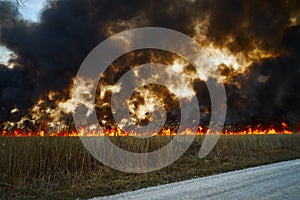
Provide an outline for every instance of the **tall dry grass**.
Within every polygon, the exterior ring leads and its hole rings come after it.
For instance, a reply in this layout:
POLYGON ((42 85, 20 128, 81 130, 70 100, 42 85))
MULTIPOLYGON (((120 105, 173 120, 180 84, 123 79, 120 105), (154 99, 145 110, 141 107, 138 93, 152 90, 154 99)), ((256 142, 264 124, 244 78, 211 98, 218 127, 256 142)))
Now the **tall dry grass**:
MULTIPOLYGON (((273 162, 296 158, 300 158, 300 134, 294 134, 292 135, 225 135, 221 137, 213 151, 204 159, 199 159, 197 155, 204 137, 202 136, 197 136, 195 141, 184 155, 172 165, 158 171, 146 174, 130 174, 117 171, 105 166, 92 157, 87 150, 85 150, 79 138, 75 137, 26 137, 22 138, 0 137, 0 198, 37 198, 48 199, 57 198, 65 199, 79 197, 88 197, 115 193, 128 190, 169 182, 231 170, 273 162)), ((112 137, 111 141, 124 149, 135 152, 147 152, 156 150, 166 145, 173 138, 169 136, 158 136, 148 139, 138 139, 130 137, 112 137)))

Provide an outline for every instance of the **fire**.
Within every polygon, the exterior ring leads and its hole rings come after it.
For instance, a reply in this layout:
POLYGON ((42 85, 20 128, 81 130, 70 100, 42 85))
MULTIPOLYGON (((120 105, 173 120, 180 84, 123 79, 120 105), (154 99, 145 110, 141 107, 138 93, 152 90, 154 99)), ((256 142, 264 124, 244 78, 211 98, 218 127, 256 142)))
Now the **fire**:
MULTIPOLYGON (((38 131, 26 131, 22 129, 7 130, 3 130, 0 132, 0 136, 23 137, 37 136, 38 137, 56 137, 65 136, 69 137, 88 136, 137 136, 142 134, 130 132, 126 132, 122 131, 119 127, 117 128, 110 129, 98 131, 97 129, 90 129, 80 128, 78 131, 74 130, 47 131, 45 127, 43 127, 38 131)), ((277 125, 271 125, 267 128, 263 128, 260 126, 255 128, 251 127, 238 130, 234 130, 226 129, 222 132, 220 132, 215 134, 234 135, 262 135, 285 134, 292 134, 293 132, 286 123, 282 122, 281 124, 277 125)), ((182 131, 179 135, 200 135, 211 134, 211 130, 205 127, 199 126, 197 132, 193 131, 189 128, 182 131)), ((160 135, 165 136, 174 136, 178 133, 170 128, 163 128, 160 132, 156 132, 151 135, 156 136, 160 135)), ((300 132, 300 127, 297 127, 297 132, 300 132)))
POLYGON ((234 135, 232 134, 245 135, 249 134, 253 135, 254 133, 254 135, 273 134, 292 134, 293 132, 289 130, 286 130, 286 129, 281 132, 277 132, 274 128, 271 128, 266 130, 262 130, 249 128, 248 130, 240 131, 236 132, 228 131, 226 129, 225 134, 228 135, 234 135))

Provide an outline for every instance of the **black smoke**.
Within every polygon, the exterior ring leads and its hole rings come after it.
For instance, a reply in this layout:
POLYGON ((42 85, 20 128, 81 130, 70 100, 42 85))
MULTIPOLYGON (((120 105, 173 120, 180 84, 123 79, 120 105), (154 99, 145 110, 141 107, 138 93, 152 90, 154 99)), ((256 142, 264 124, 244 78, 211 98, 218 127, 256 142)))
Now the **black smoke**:
POLYGON ((229 108, 232 108, 229 113, 237 117, 231 120, 242 120, 246 122, 248 120, 255 120, 259 119, 266 123, 285 121, 294 124, 299 121, 300 113, 299 107, 300 105, 300 95, 299 91, 300 85, 300 61, 299 57, 300 53, 299 49, 300 41, 300 26, 294 26, 287 29, 282 41, 282 48, 285 49, 285 53, 275 58, 265 59, 260 62, 254 64, 249 70, 247 76, 237 76, 233 78, 233 81, 239 82, 241 86, 238 88, 233 84, 227 85, 229 98, 229 108), (237 116, 235 110, 239 110, 240 114, 237 116))
POLYGON ((231 124, 280 121, 286 121, 293 124, 300 120, 300 75, 299 57, 300 51, 300 33, 299 28, 300 4, 296 0, 284 1, 259 0, 247 1, 231 0, 227 1, 219 0, 163 0, 159 1, 153 0, 144 1, 138 0, 123 1, 119 0, 62 0, 58 1, 49 1, 42 13, 40 23, 32 23, 21 19, 16 5, 10 1, 0 1, 0 43, 13 51, 18 56, 9 61, 15 65, 15 69, 9 69, 5 66, 0 66, 0 121, 18 121, 41 98, 47 99, 47 95, 51 90, 61 94, 53 100, 48 99, 49 103, 69 98, 69 90, 73 78, 86 55, 98 44, 109 36, 108 28, 115 33, 130 28, 148 26, 164 27, 176 30, 191 36, 196 34, 194 27, 200 22, 209 19, 207 38, 217 46, 226 47, 234 53, 241 52, 247 55, 249 51, 258 48, 274 53, 277 57, 260 60, 252 65, 245 74, 235 74, 226 85, 228 96, 228 110, 227 123, 231 124), (10 111, 15 107, 19 108, 19 113, 12 116, 10 111), (129 25, 120 25, 120 21, 128 22, 129 25))

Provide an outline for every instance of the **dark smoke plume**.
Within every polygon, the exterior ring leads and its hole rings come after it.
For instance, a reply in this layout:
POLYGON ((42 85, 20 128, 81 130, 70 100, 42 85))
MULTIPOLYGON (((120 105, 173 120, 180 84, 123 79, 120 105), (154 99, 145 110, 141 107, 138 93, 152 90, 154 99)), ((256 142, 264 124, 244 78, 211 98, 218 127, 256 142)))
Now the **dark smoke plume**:
MULTIPOLYGON (((10 1, 0 1, 0 43, 18 55, 9 61, 16 66, 11 70, 0 64, 0 122, 20 120, 39 99, 47 99, 48 106, 53 107, 57 101, 69 99, 69 90, 73 78, 86 55, 98 44, 112 34, 131 28, 149 26, 163 27, 176 30, 193 37, 196 33, 195 28, 197 24, 208 19, 207 40, 217 46, 227 48, 234 53, 242 53, 247 55, 249 51, 259 48, 276 55, 275 57, 262 59, 252 64, 244 74, 234 74, 226 84, 228 96, 228 115, 226 120, 228 124, 286 121, 293 125, 300 120, 300 64, 300 4, 297 0, 281 1, 262 0, 247 1, 231 0, 227 1, 219 0, 150 0, 146 1, 136 0, 125 1, 121 0, 62 0, 58 1, 49 1, 42 13, 40 23, 32 23, 21 19, 15 4, 10 1), (51 90, 60 94, 53 99, 46 97, 51 90), (11 110, 16 107, 20 110, 17 114, 11 114, 11 110)), ((224 70, 225 75, 230 72, 229 68, 224 70)), ((200 83, 195 83, 195 87, 200 83)))

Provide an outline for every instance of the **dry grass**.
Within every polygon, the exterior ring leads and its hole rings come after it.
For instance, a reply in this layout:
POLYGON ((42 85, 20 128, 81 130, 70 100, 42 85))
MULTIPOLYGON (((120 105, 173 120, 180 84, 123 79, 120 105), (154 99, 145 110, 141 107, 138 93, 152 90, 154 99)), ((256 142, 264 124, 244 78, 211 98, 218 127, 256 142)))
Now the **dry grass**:
MULTIPOLYGON (((171 165, 155 172, 143 174, 133 174, 120 172, 105 166, 96 160, 86 151, 78 138, 74 137, 36 137, 18 138, 4 137, 0 138, 0 199, 74 199, 78 197, 83 199, 91 197, 112 194, 144 187, 157 185, 207 175, 254 166, 291 159, 300 158, 300 134, 294 134, 292 135, 256 135, 234 136, 222 136, 214 150, 204 159, 199 159, 197 155, 200 148, 203 137, 198 135, 195 141, 184 155, 177 161, 171 165)), ((112 137, 111 140, 123 148, 131 151, 140 152, 152 151, 161 147, 168 143, 173 138, 165 136, 158 136, 147 140, 140 140, 129 137, 112 137)))

